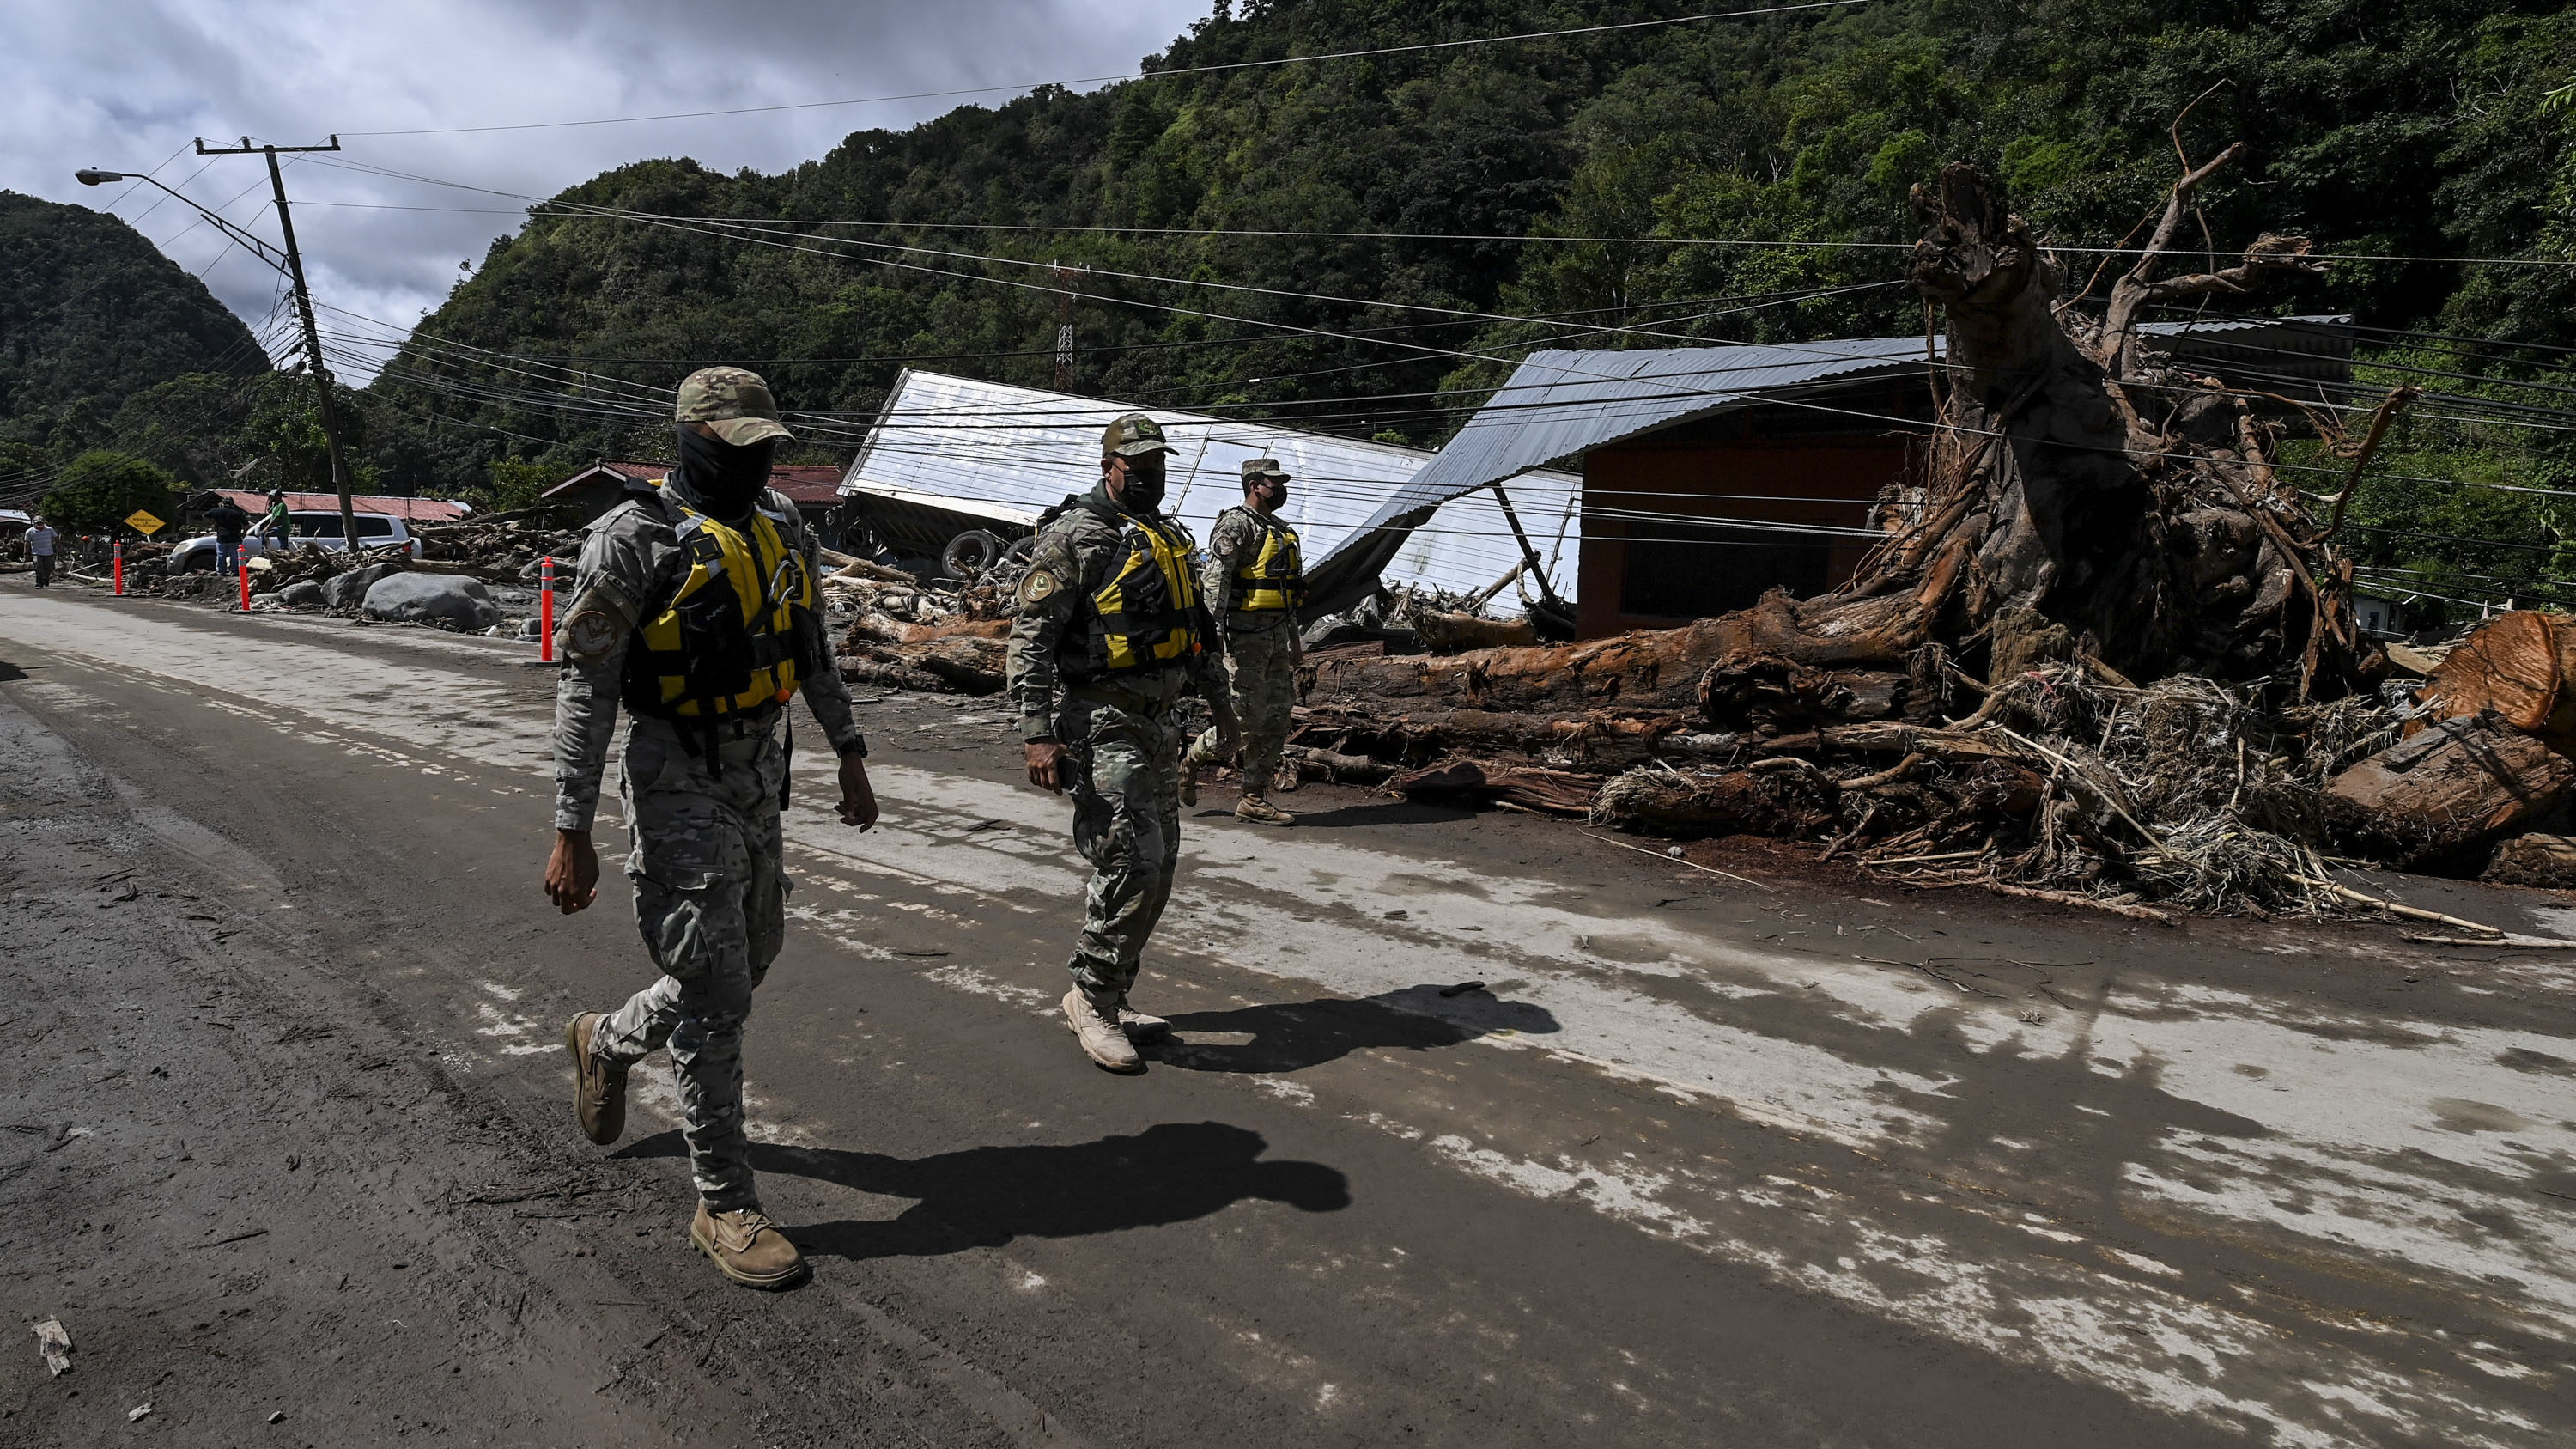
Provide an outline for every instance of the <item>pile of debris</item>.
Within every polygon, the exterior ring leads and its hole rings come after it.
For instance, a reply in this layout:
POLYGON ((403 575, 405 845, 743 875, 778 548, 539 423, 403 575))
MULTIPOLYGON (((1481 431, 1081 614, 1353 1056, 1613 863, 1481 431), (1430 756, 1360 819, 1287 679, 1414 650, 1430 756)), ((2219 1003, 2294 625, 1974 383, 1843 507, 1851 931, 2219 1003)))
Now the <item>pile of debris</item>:
MULTIPOLYGON (((1923 886, 1969 883, 2155 917, 2150 901, 2210 912, 2313 913, 2376 901, 2332 880, 2330 868, 2372 861, 2534 879, 2576 860, 2576 840, 2498 847, 2557 820, 2576 787, 2576 623, 2499 623, 2443 658, 2419 693, 2353 623, 2350 562, 2331 547, 2335 525, 2273 471, 2277 432, 2240 392, 2174 370, 2138 344, 2146 306, 2319 270, 2303 239, 2265 236, 2223 272, 2157 279, 2197 184, 2241 153, 2233 148, 2175 183, 2164 217, 2094 324, 2060 304, 2061 273, 1983 174, 1957 165, 1915 199, 1927 227, 1911 266, 1919 290, 1948 313, 1950 373, 1926 468, 1882 498, 1887 533, 1842 588, 1802 601, 1776 591, 1749 609, 1675 629, 1561 646, 1488 649, 1447 657, 1332 650, 1313 655, 1295 747, 1302 760, 1375 764, 1400 794, 1500 804, 1668 838, 1744 833, 1821 843, 1823 853, 1923 886)), ((2305 411, 2355 480, 2389 420, 2413 394, 2399 389, 2358 437, 2322 410, 2305 411)))
POLYGON ((572 510, 549 505, 440 525, 427 525, 413 531, 420 541, 420 559, 424 564, 462 566, 442 571, 462 572, 485 581, 535 583, 540 579, 542 559, 554 557, 559 577, 568 581, 581 546, 583 531, 573 524, 572 510))
POLYGON ((1012 597, 1026 555, 995 564, 972 581, 923 579, 905 571, 825 550, 821 560, 833 570, 821 579, 832 612, 852 616, 836 650, 841 675, 851 682, 927 691, 987 695, 1002 691, 1012 597))

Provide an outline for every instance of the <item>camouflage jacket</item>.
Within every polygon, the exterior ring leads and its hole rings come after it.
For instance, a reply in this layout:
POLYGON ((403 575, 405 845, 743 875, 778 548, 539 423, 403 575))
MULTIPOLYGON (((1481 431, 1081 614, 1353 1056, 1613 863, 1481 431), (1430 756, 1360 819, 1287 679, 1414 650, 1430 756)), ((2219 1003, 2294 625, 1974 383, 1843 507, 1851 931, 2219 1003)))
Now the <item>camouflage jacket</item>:
POLYGON ((1212 527, 1202 578, 1202 593, 1212 615, 1231 633, 1267 632, 1294 619, 1295 609, 1246 611, 1232 607, 1238 584, 1235 574, 1247 555, 1257 555, 1269 526, 1248 507, 1237 505, 1222 511, 1212 527))
MULTIPOLYGON (((677 588, 686 567, 675 533, 676 516, 654 488, 636 484, 621 502, 589 527, 558 637, 559 672, 553 738, 556 796, 555 827, 564 830, 589 830, 597 806, 608 746, 619 709, 628 644, 636 627, 677 588)), ((816 631, 817 658, 802 663, 800 690, 835 754, 863 746, 847 689, 830 654, 828 633, 816 631)), ((816 544, 792 504, 772 489, 760 504, 816 577, 816 544)))
MULTIPOLYGON (((1023 739, 1034 741, 1055 738, 1055 720, 1065 689, 1085 678, 1089 667, 1090 598, 1101 588, 1118 553, 1122 530, 1092 510, 1115 507, 1096 485, 1085 508, 1071 501, 1041 529, 1028 570, 1020 585, 1008 649, 1008 691, 1019 710, 1023 739)), ((1162 670, 1119 676, 1118 689, 1168 704, 1191 692, 1230 705, 1222 664, 1213 652, 1200 650, 1162 670)), ((1167 516, 1160 521, 1187 539, 1187 529, 1167 516)))

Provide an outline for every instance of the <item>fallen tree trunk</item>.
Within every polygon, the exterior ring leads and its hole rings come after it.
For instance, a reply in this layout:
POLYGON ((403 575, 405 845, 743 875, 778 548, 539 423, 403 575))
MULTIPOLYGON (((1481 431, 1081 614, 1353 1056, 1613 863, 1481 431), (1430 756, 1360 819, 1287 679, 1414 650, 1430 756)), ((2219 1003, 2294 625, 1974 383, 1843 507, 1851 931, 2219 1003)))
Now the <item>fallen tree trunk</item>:
POLYGON ((1431 768, 1410 772, 1390 782, 1389 791, 1412 798, 1505 804, 1523 809, 1573 818, 1587 817, 1599 782, 1595 777, 1568 772, 1503 765, 1477 760, 1454 760, 1431 768))
POLYGON ((2417 696, 2428 712, 2406 727, 2410 737, 2433 722, 2490 713, 2512 728, 2537 737, 2561 755, 2576 756, 2576 701, 2568 686, 2571 667, 2576 667, 2576 617, 2535 611, 2511 611, 2483 625, 2458 644, 2435 666, 2417 696))

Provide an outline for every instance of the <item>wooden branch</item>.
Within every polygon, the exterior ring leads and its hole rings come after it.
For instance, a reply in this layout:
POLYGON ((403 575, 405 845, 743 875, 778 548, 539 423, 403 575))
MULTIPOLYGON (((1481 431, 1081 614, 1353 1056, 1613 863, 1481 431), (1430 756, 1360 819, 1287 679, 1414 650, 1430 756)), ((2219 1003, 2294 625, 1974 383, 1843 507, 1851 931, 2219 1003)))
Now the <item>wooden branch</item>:
POLYGON ((1924 762, 1927 757, 1919 751, 1907 755, 1892 767, 1870 774, 1837 781, 1838 788, 1845 793, 1852 793, 1901 780, 1916 766, 1924 762))
POLYGON ((1491 600, 1529 568, 1529 559, 1525 556, 1499 579, 1470 595, 1460 604, 1460 612, 1476 614, 1491 600))
POLYGON ((2176 924, 2170 914, 2149 907, 2113 902, 2068 892, 2041 889, 1988 881, 1983 883, 1990 891, 2007 896, 2103 911, 2131 919, 2169 926, 2176 924))
POLYGON ((2284 274, 2323 272, 2325 263, 2308 256, 2314 245, 2310 238, 2265 233, 2249 246, 2239 265, 2216 273, 2204 273, 2139 283, 2142 300, 2151 302, 2216 292, 2240 294, 2284 274))
POLYGON ((2420 387, 2410 384, 2401 384, 2391 390, 2376 410, 2363 440, 2355 456, 2345 484, 2337 496, 2329 524, 2316 540, 2320 545, 2338 530, 2345 516, 2348 504, 2368 464, 2396 415, 2420 395, 2420 387))
POLYGON ((2510 933, 2489 925, 2407 905, 2361 892, 2324 879, 2294 874, 2291 878, 2305 884, 2322 888, 2339 897, 2356 903, 2374 906, 2399 916, 2504 936, 2510 933))
POLYGON ((2242 155, 2247 145, 2239 140, 2200 168, 2188 170, 2172 185, 2163 214, 2137 262, 2114 288, 2103 325, 2104 355, 2113 360, 2115 375, 2125 377, 2137 371, 2137 314, 2149 298, 2145 293, 2159 261, 2169 248, 2190 194, 2207 178, 2242 155))

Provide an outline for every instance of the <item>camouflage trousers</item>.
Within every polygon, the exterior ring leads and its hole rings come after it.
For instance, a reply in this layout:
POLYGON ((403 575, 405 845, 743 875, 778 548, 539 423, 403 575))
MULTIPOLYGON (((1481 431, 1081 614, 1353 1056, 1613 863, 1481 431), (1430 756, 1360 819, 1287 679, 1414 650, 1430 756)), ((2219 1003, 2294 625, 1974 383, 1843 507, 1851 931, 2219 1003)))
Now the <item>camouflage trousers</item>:
MULTIPOLYGON (((1292 620, 1254 631, 1235 630, 1227 636, 1225 657, 1232 701, 1243 735, 1242 780, 1245 794, 1266 796, 1277 776, 1295 705, 1295 640, 1292 620)), ((1211 727, 1191 746, 1192 762, 1217 759, 1216 732, 1211 727)))
POLYGON ((758 1204, 744 1121, 742 1042, 754 992, 782 947, 786 891, 778 798, 787 758, 773 731, 718 743, 712 760, 689 753, 674 725, 637 717, 630 726, 619 785, 633 844, 626 868, 634 887, 637 923, 647 952, 662 976, 607 1017, 596 1031, 597 1052, 609 1060, 631 1065, 667 1046, 675 1078, 695 1186, 711 1210, 731 1210, 758 1204))
POLYGON ((1171 711, 1133 710, 1077 697, 1067 699, 1057 722, 1058 736, 1067 746, 1066 771, 1074 808, 1074 844, 1094 870, 1086 892, 1086 920, 1069 966, 1076 983, 1096 1000, 1123 997, 1137 978, 1142 953, 1168 903, 1179 853, 1178 763, 1180 728, 1171 711))

